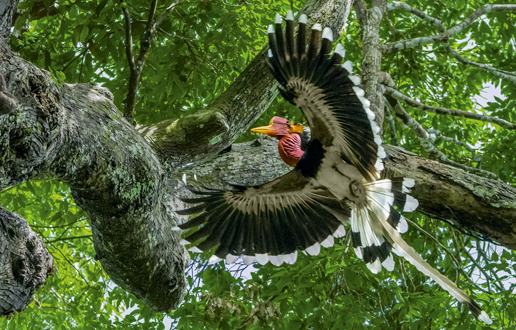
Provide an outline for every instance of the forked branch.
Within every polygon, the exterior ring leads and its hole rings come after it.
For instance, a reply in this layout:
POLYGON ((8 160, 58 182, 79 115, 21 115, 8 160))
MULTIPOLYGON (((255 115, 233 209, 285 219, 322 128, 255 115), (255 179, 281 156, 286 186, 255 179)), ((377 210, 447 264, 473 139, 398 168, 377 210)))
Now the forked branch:
POLYGON ((412 99, 396 90, 393 88, 385 86, 385 94, 389 95, 398 100, 402 101, 411 106, 425 111, 435 113, 441 115, 445 115, 458 117, 462 117, 475 120, 496 124, 507 129, 513 130, 516 129, 516 124, 510 122, 499 118, 474 113, 466 111, 431 106, 424 104, 412 99))
MULTIPOLYGON (((472 24, 477 19, 483 15, 493 12, 516 12, 516 5, 496 5, 486 4, 475 11, 461 23, 445 31, 440 34, 398 41, 385 45, 384 46, 382 51, 384 55, 389 53, 398 51, 404 49, 408 49, 434 43, 445 42, 452 36, 464 30, 472 24)), ((388 8, 394 7, 392 6, 388 8)))

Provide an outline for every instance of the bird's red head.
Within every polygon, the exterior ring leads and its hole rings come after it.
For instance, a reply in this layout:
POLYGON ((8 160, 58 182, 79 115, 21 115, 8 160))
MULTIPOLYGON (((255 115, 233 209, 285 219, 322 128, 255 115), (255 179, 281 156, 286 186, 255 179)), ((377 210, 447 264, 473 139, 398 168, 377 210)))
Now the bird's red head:
POLYGON ((294 124, 288 120, 281 117, 276 116, 271 119, 269 126, 258 127, 250 129, 252 131, 264 134, 273 137, 280 139, 284 136, 289 135, 295 133, 303 133, 303 126, 300 124, 294 124))

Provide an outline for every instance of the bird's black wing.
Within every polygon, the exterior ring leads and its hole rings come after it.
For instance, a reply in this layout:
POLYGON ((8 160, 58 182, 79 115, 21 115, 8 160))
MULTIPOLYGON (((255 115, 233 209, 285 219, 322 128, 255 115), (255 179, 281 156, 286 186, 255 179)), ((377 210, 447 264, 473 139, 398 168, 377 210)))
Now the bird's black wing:
POLYGON ((334 146, 341 152, 344 160, 355 166, 368 181, 378 178, 378 173, 383 167, 381 160, 385 154, 381 145, 378 126, 374 121, 375 115, 369 108, 369 102, 364 96, 364 91, 358 87, 361 78, 352 74, 352 63, 348 61, 341 65, 344 54, 343 46, 339 44, 332 56, 329 55, 332 49, 332 31, 328 27, 323 30, 318 23, 313 26, 307 50, 305 37, 306 33, 306 15, 300 15, 297 39, 294 36, 293 17, 289 11, 286 20, 286 31, 284 35, 281 24, 281 17, 277 14, 275 27, 270 26, 268 32, 270 48, 269 55, 270 68, 281 86, 280 91, 283 97, 301 109, 307 119, 311 129, 313 139, 319 139, 325 147, 334 146))
POLYGON ((207 251, 217 246, 212 262, 224 258, 231 263, 242 255, 247 263, 257 261, 262 264, 269 262, 278 265, 284 262, 291 263, 295 262, 298 250, 305 250, 312 255, 319 254, 320 245, 327 247, 333 245, 333 237, 339 237, 345 234, 343 225, 350 217, 350 210, 339 202, 328 190, 317 185, 315 180, 304 176, 299 170, 295 169, 281 177, 257 187, 243 187, 230 191, 209 190, 201 191, 190 189, 193 193, 203 197, 193 199, 185 198, 184 202, 198 205, 176 212, 181 215, 198 215, 194 218, 178 227, 182 229, 197 228, 193 232, 188 231, 182 242, 186 245, 194 244, 189 249, 195 252, 207 251))

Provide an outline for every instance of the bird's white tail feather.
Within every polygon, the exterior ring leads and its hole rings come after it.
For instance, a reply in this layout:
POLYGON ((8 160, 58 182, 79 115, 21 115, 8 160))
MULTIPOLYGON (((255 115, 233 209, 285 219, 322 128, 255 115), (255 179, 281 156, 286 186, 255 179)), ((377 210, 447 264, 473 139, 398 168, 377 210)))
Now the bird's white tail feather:
MULTIPOLYGON (((364 216, 358 218, 363 222, 362 226, 365 226, 365 221, 374 229, 365 232, 367 236, 372 234, 381 237, 390 243, 394 252, 399 256, 405 259, 420 271, 434 280, 460 302, 466 304, 474 314, 476 316, 487 324, 493 323, 484 311, 462 290, 457 287, 452 281, 424 261, 420 255, 410 246, 404 241, 400 234, 400 228, 405 226, 406 222, 401 215, 399 224, 403 223, 405 224, 395 228, 388 221, 393 215, 391 206, 395 203, 397 198, 400 200, 400 194, 404 194, 408 192, 408 188, 413 187, 413 181, 407 181, 407 184, 399 185, 394 189, 394 183, 390 186, 388 180, 383 180, 366 184, 366 189, 368 190, 369 204, 367 212, 367 220, 362 220, 364 216)), ((417 208, 417 200, 406 195, 402 198, 406 203, 403 207, 411 210, 417 208)), ((377 266, 372 266, 373 270, 377 270, 377 266)), ((367 241, 371 241, 370 237, 367 241)))

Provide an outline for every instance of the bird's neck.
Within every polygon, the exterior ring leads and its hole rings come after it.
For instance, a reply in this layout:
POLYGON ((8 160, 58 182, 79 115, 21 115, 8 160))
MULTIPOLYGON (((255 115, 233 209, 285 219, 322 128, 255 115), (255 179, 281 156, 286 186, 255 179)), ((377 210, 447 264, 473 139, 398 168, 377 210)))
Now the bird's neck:
POLYGON ((290 166, 295 167, 297 163, 301 158, 304 152, 301 148, 301 137, 297 134, 293 134, 285 135, 279 140, 278 145, 278 150, 281 158, 284 162, 290 166))

